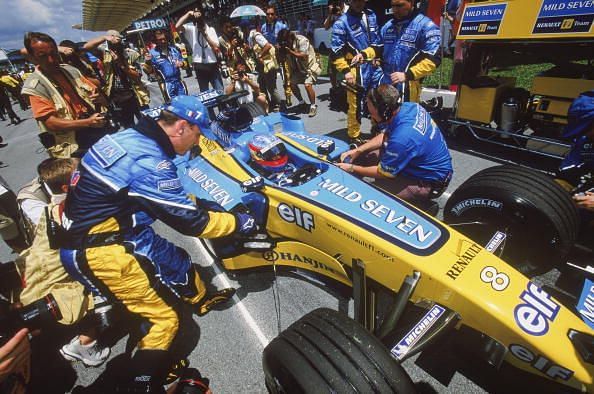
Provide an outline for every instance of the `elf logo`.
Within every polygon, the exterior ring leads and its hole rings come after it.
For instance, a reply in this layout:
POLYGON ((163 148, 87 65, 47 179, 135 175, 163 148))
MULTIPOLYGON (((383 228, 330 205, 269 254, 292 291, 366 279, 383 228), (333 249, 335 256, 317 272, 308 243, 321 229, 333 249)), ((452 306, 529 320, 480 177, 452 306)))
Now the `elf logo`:
POLYGON ((284 220, 289 223, 293 223, 309 232, 311 232, 315 227, 314 218, 312 214, 308 212, 304 211, 297 207, 292 206, 281 202, 277 209, 279 216, 284 220))

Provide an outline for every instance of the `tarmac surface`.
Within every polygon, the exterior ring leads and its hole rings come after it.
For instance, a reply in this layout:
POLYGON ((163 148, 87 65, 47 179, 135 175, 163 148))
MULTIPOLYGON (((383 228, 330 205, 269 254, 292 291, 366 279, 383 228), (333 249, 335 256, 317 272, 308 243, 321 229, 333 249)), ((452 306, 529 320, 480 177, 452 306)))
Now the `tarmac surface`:
MULTIPOLYGON (((221 267, 206 255, 198 240, 180 235, 163 224, 157 223, 156 227, 160 234, 187 250, 200 267, 199 271, 206 281, 219 288, 233 286, 237 288, 237 295, 227 307, 193 319, 199 328, 199 340, 189 356, 190 363, 210 379, 213 393, 266 393, 261 360, 262 350, 278 333, 305 314, 317 308, 324 307, 348 312, 352 315, 352 302, 319 284, 293 277, 276 276, 272 273, 244 274, 233 277, 223 272, 221 267)), ((444 348, 425 352, 405 362, 404 366, 421 392, 466 393, 499 392, 508 391, 495 373, 486 365, 469 362, 455 356, 456 349, 444 348)), ((0 159, 3 163, 0 174, 15 190, 35 176, 36 165, 47 156, 37 139, 37 127, 30 110, 23 112, 12 106, 24 121, 16 126, 0 123, 0 135, 9 146, 0 149, 0 159)), ((38 362, 48 369, 43 392, 69 392, 75 385, 86 386, 93 382, 106 366, 87 368, 80 363, 70 365, 60 361, 58 357, 55 361, 45 360, 38 362)), ((318 115, 313 118, 301 115, 308 131, 317 134, 345 135, 346 114, 328 111, 327 92, 330 86, 327 80, 323 80, 316 86, 319 108, 318 115)), ((455 171, 453 179, 447 191, 438 201, 442 208, 452 191, 473 173, 498 163, 457 150, 451 149, 455 171)), ((127 336, 113 345, 111 359, 123 352, 127 336)), ((0 262, 12 257, 3 242, 0 246, 0 262)), ((160 93, 153 82, 150 86, 155 105, 159 104, 160 93)), ((196 78, 185 78, 191 93, 197 93, 196 78)), ((364 120, 363 131, 369 130, 369 122, 364 120)), ((193 347, 193 342, 189 341, 188 346, 193 347)))

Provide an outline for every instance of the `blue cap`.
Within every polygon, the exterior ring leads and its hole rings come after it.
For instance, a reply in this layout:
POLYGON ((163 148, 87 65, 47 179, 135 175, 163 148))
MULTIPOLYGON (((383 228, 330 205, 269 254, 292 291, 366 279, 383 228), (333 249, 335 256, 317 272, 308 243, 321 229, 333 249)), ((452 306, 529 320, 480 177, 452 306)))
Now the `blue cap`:
POLYGON ((572 103, 568 111, 568 124, 565 129, 563 135, 566 138, 570 138, 578 136, 583 133, 588 131, 594 120, 594 91, 588 91, 580 94, 572 103))
POLYGON ((170 104, 166 105, 164 109, 189 122, 198 126, 202 129, 208 129, 210 124, 210 120, 207 109, 197 97, 191 96, 181 95, 173 98, 170 104))

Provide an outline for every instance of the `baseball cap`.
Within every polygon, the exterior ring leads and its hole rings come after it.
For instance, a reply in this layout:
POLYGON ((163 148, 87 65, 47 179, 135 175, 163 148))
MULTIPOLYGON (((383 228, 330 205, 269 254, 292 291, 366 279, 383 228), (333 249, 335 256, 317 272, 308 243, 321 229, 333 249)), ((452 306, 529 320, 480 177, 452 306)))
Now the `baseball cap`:
POLYGON ((110 36, 115 36, 121 38, 123 38, 123 34, 122 36, 117 30, 109 30, 105 33, 110 36))
POLYGON ((581 93, 572 103, 568 111, 568 124, 564 130, 563 137, 568 138, 575 137, 587 131, 594 122, 594 90, 581 93))
POLYGON ((189 122, 198 126, 202 129, 209 129, 210 121, 207 109, 201 101, 196 97, 192 96, 181 95, 173 98, 170 104, 166 105, 164 109, 189 122))

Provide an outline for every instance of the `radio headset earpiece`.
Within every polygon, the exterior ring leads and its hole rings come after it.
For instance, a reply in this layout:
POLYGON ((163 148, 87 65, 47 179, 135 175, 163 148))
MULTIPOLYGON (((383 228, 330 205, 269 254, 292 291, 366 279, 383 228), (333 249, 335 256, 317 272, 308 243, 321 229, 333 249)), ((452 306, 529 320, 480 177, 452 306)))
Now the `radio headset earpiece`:
POLYGON ((373 88, 370 95, 371 101, 378 111, 379 114, 382 118, 384 122, 389 120, 392 116, 394 111, 398 109, 401 103, 401 99, 399 95, 398 100, 395 105, 391 105, 387 103, 382 98, 378 90, 380 88, 373 88))

